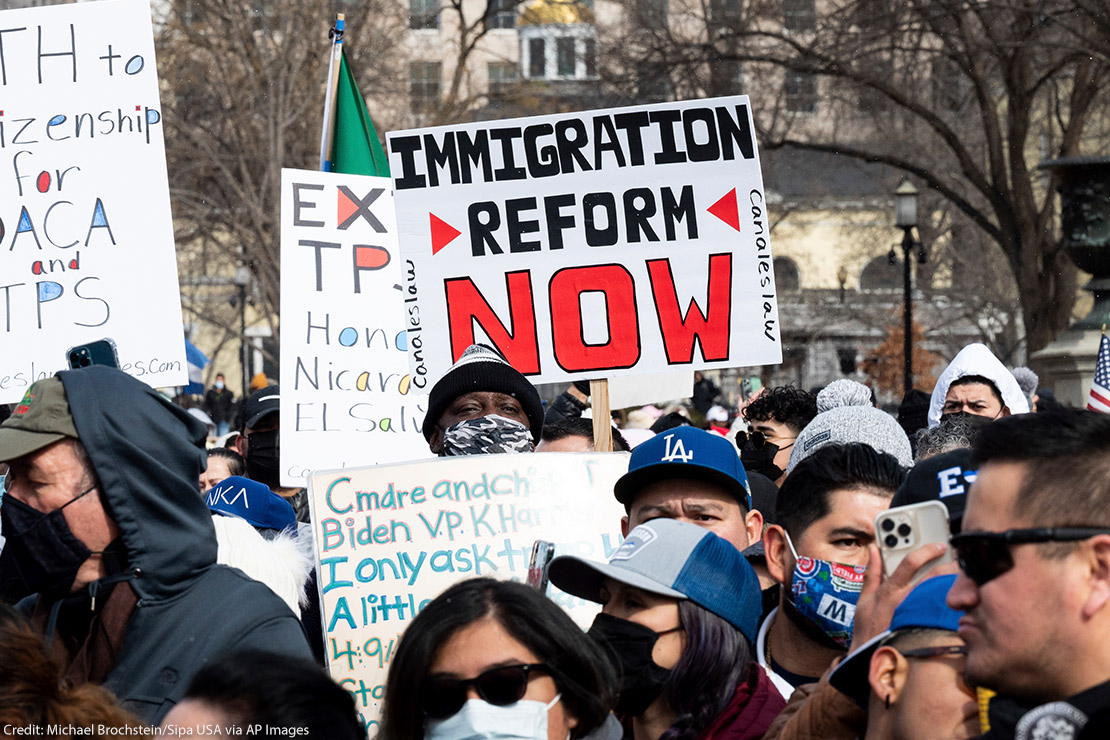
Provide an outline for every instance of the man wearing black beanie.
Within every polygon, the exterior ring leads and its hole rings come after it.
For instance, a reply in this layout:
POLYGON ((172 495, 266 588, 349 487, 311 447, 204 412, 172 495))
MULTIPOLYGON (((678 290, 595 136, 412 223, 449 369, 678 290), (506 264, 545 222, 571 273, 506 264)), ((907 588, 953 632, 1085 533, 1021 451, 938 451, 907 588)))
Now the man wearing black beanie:
POLYGON ((544 413, 540 397, 534 386, 495 349, 483 344, 474 344, 467 348, 455 363, 430 391, 428 409, 422 426, 422 430, 432 452, 440 456, 509 452, 531 452, 541 437, 544 413))

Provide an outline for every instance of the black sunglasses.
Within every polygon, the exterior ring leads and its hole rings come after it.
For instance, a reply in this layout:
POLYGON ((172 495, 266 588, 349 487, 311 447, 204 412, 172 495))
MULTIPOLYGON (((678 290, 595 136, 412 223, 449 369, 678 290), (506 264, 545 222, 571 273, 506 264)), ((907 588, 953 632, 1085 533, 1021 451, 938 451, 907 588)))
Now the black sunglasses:
MULTIPOLYGON (((737 431, 735 438, 735 444, 740 450, 750 441, 754 450, 761 450, 769 441, 766 435, 759 431, 748 432, 746 431, 737 431)), ((788 448, 794 443, 792 442, 784 447, 779 447, 780 451, 788 448)))
POLYGON ((1018 544, 1040 544, 1054 542, 1077 542, 1102 534, 1110 534, 1110 529, 1083 527, 1058 527, 1052 528, 1013 529, 1000 532, 964 532, 953 536, 950 540, 960 567, 977 585, 982 585, 1012 569, 1014 565, 1011 546, 1018 544))
POLYGON ((420 706, 425 715, 433 719, 444 719, 454 715, 466 704, 468 687, 473 685, 481 698, 490 704, 498 706, 507 706, 520 700, 526 692, 528 683, 534 673, 551 673, 550 668, 543 663, 500 666, 489 669, 472 679, 454 679, 438 677, 427 679, 421 691, 420 706))
POLYGON ((945 645, 947 646, 928 647, 903 651, 899 651, 904 657, 911 658, 926 659, 954 655, 966 655, 968 650, 966 645, 945 645))

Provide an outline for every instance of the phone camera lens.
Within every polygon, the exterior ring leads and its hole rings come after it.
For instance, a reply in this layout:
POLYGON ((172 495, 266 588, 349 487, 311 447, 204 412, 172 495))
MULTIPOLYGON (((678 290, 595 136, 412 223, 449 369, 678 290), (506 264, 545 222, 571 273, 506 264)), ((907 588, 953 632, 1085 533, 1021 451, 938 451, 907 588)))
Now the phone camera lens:
POLYGON ((896 547, 898 543, 898 538, 893 535, 887 535, 884 540, 885 544, 890 548, 896 547))
POLYGON ((892 519, 886 519, 881 522, 881 527, 884 531, 888 532, 892 531, 895 525, 892 519))
POLYGON ((903 537, 908 537, 912 531, 911 527, 907 524, 904 523, 898 526, 898 534, 903 537))

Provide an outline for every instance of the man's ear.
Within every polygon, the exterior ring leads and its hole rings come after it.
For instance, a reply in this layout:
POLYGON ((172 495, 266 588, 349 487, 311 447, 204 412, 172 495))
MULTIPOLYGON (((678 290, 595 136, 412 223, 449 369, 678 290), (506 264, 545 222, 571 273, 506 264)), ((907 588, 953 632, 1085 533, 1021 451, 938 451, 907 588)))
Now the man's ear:
POLYGON ((433 429, 428 439, 429 450, 438 456, 444 456, 443 443, 443 431, 437 424, 433 429))
POLYGON ((886 705, 888 698, 891 705, 897 702, 905 684, 909 662, 894 648, 888 646, 884 646, 877 649, 873 654, 870 661, 868 679, 872 693, 882 704, 886 705))
POLYGON ((788 574, 792 572, 794 567, 793 557, 786 541, 786 533, 780 525, 771 524, 767 529, 762 538, 764 546, 768 572, 773 579, 782 585, 788 581, 788 574))
POLYGON ((621 519, 621 529, 622 537, 627 537, 629 530, 629 519, 628 515, 624 515, 621 519))
POLYGON ((1000 409, 999 417, 1006 417, 1012 415, 1012 412, 1007 405, 1003 405, 1001 411, 1000 409))
POLYGON ((747 531, 749 546, 758 542, 762 539, 764 522, 762 513, 760 511, 753 509, 745 516, 745 527, 747 531))
POLYGON ((1090 619, 1096 616, 1100 611, 1107 610, 1110 603, 1110 535, 1100 535, 1090 540, 1090 549, 1084 564, 1088 569, 1090 582, 1088 595, 1082 607, 1082 616, 1086 619, 1090 619))

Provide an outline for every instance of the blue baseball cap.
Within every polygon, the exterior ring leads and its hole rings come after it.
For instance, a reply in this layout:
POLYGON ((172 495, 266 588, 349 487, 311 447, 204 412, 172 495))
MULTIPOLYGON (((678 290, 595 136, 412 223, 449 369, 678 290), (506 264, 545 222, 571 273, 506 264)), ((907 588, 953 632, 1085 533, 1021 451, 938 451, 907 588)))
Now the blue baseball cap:
POLYGON ((655 519, 634 528, 606 564, 571 556, 559 556, 550 563, 549 580, 559 589, 585 600, 601 603, 600 591, 607 578, 659 595, 690 601, 726 620, 754 643, 762 610, 760 585, 755 571, 736 547, 705 528, 671 519, 655 519))
POLYGON ((750 511, 752 504, 747 476, 734 445, 720 435, 689 426, 681 426, 664 431, 637 446, 631 453, 628 471, 614 484, 614 494, 618 501, 628 507, 639 491, 648 484, 667 479, 682 478, 702 480, 721 486, 750 511))
POLYGON ((256 528, 277 530, 296 529, 296 518, 294 509, 288 501, 273 492, 264 484, 241 476, 230 476, 205 493, 205 502, 210 510, 224 515, 237 517, 246 520, 256 528))
POLYGON ((918 628, 957 631, 959 620, 965 613, 947 607, 946 596, 956 578, 955 574, 932 577, 919 583, 895 610, 889 629, 869 640, 846 657, 829 676, 831 685, 852 698, 863 708, 867 708, 870 689, 868 678, 871 658, 877 648, 892 636, 903 630, 918 628))

